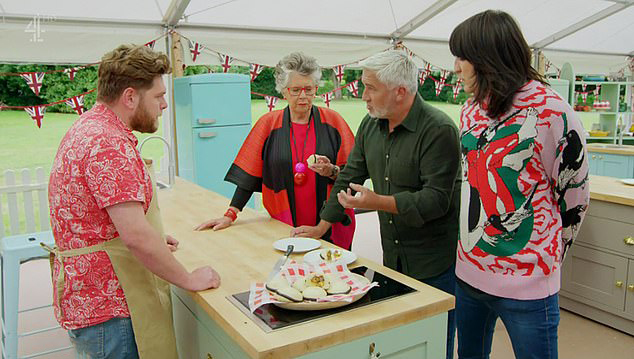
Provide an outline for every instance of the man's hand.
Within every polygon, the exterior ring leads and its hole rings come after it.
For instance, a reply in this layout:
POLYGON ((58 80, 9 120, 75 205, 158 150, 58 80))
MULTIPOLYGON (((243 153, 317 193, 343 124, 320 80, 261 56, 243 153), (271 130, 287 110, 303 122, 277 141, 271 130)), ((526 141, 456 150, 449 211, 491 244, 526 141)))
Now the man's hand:
POLYGON ((316 160, 314 164, 307 166, 312 170, 318 174, 324 177, 330 177, 333 173, 333 169, 334 165, 330 161, 328 157, 320 155, 315 154, 316 160))
POLYGON ((171 252, 173 252, 177 250, 179 243, 180 242, 170 235, 166 235, 166 243, 171 252))
POLYGON ((377 194, 368 188, 358 184, 350 183, 347 191, 340 191, 337 195, 339 203, 345 208, 355 208, 373 210, 379 210, 391 213, 398 214, 398 210, 396 206, 396 202, 393 196, 386 196, 377 194), (352 190, 357 191, 356 195, 352 195, 352 190))
POLYGON ((202 223, 194 228, 194 230, 199 231, 211 228, 215 231, 223 229, 228 227, 231 226, 232 222, 231 218, 224 216, 223 217, 212 219, 202 223))
POLYGON ((195 269, 193 272, 189 273, 189 277, 184 289, 192 291, 200 291, 219 287, 221 282, 219 274, 215 270, 209 266, 206 266, 195 269))
POLYGON ((358 184, 350 183, 348 189, 344 192, 343 190, 338 193, 337 196, 339 203, 345 208, 375 209, 377 209, 372 207, 375 206, 379 196, 374 192, 368 188, 358 184), (352 190, 359 192, 356 195, 352 195, 352 190))
POLYGON ((291 237, 302 237, 313 238, 317 239, 322 237, 328 230, 331 226, 330 223, 323 220, 316 226, 302 226, 291 229, 291 237))

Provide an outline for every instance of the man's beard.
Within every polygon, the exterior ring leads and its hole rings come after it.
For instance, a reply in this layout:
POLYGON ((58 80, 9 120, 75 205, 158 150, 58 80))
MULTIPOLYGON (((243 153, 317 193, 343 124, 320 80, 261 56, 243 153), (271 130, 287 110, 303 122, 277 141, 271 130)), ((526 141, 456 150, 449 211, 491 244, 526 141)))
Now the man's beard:
POLYGON ((142 133, 153 133, 157 131, 158 127, 158 123, 157 119, 152 117, 146 109, 144 101, 140 101, 139 105, 132 116, 130 123, 131 129, 142 133))

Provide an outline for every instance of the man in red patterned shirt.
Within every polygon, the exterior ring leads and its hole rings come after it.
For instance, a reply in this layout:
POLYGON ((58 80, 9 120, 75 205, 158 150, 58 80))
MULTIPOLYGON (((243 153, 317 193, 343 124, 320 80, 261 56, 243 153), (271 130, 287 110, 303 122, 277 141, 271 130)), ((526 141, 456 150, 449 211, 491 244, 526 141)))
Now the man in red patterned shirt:
POLYGON ((67 330, 78 352, 85 352, 92 358, 176 358, 168 282, 185 289, 195 291, 219 287, 220 276, 209 266, 199 268, 190 273, 171 255, 179 243, 174 238, 163 235, 151 178, 136 147, 138 141, 132 130, 148 134, 158 129, 158 117, 167 106, 164 96, 165 90, 161 75, 170 72, 168 57, 143 46, 123 45, 102 57, 99 71, 97 104, 77 120, 62 139, 52 168, 49 185, 50 216, 55 240, 53 275, 55 314, 61 326, 67 330))

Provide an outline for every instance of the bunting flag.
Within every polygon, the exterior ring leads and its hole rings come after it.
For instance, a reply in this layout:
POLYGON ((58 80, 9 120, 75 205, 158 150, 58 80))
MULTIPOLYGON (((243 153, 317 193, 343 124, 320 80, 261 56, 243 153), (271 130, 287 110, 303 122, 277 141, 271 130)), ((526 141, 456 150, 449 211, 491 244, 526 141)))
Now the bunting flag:
POLYGON ((551 64, 551 63, 547 58, 545 61, 545 72, 548 72, 550 68, 551 64))
POLYGON ((263 66, 259 64, 251 63, 250 65, 250 69, 251 81, 253 81, 257 78, 264 68, 263 66))
POLYGON ((72 67, 74 68, 70 68, 64 69, 64 73, 66 73, 69 77, 71 81, 74 81, 75 74, 77 73, 80 68, 78 67, 72 67))
POLYGON ((45 111, 46 111, 46 107, 42 106, 35 106, 31 107, 26 107, 25 110, 36 123, 39 129, 41 126, 45 111))
POLYGON ((596 85, 596 90, 598 93, 599 91, 600 93, 601 85, 596 85))
POLYGON ((441 70, 441 75, 440 82, 444 85, 446 83, 446 79, 449 71, 445 70, 441 70))
POLYGON ((356 81, 351 82, 346 85, 346 87, 351 93, 353 97, 358 97, 358 80, 354 80, 356 81))
POLYGON ((456 100, 459 93, 460 93, 462 83, 459 79, 458 81, 453 87, 453 99, 456 100))
POLYGON ((265 101, 269 110, 269 112, 273 111, 279 99, 280 98, 278 98, 274 96, 265 96, 265 101))
POLYGON ((68 105, 79 115, 83 114, 86 111, 84 107, 84 95, 78 95, 66 100, 65 103, 68 105))
POLYGON ((27 84, 35 94, 37 96, 39 96, 39 93, 43 83, 43 78, 45 74, 45 73, 41 72, 35 73, 37 72, 31 72, 27 73, 24 73, 20 75, 20 76, 24 78, 27 83, 27 84))
POLYGON ((436 81, 435 86, 435 90, 436 96, 439 96, 442 91, 445 85, 445 83, 441 81, 436 81))
POLYGON ((419 84, 422 86, 424 83, 427 76, 427 72, 423 69, 419 69, 419 84))
POLYGON ((143 45, 152 49, 154 49, 154 48, 156 41, 157 40, 153 40, 151 41, 146 43, 143 45))
POLYGON ((345 65, 338 65, 334 67, 333 68, 336 79, 340 82, 343 80, 344 72, 345 65))
POLYGON ((223 73, 227 73, 230 68, 232 67, 231 63, 232 63, 234 59, 231 56, 218 53, 220 59, 221 65, 223 69, 223 73))
POLYGON ((189 41, 191 56, 192 54, 192 61, 195 62, 198 57, 201 53, 201 52, 204 47, 204 46, 200 44, 191 40, 189 41))
POLYGON ((593 92, 595 100, 597 100, 599 97, 599 91, 597 86, 593 92))
POLYGON ((582 97, 582 101, 585 103, 587 101, 587 97, 588 93, 586 92, 581 92, 582 97))
POLYGON ((325 103, 328 108, 330 104, 334 96, 334 92, 328 92, 324 94, 323 93, 322 98, 323 98, 325 103))
POLYGON ((587 85, 586 83, 582 83, 582 91, 584 92, 588 92, 586 91, 587 89, 587 85))

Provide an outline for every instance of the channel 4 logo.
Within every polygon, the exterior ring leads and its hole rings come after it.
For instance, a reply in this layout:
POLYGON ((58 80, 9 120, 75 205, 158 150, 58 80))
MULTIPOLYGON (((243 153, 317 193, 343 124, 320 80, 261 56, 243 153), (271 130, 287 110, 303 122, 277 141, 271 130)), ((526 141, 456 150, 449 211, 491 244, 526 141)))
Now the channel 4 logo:
POLYGON ((45 15, 40 15, 38 14, 33 16, 32 20, 29 22, 24 31, 26 33, 31 33, 30 42, 43 42, 44 40, 42 34, 46 32, 44 28, 44 24, 52 22, 56 20, 55 16, 45 15))

